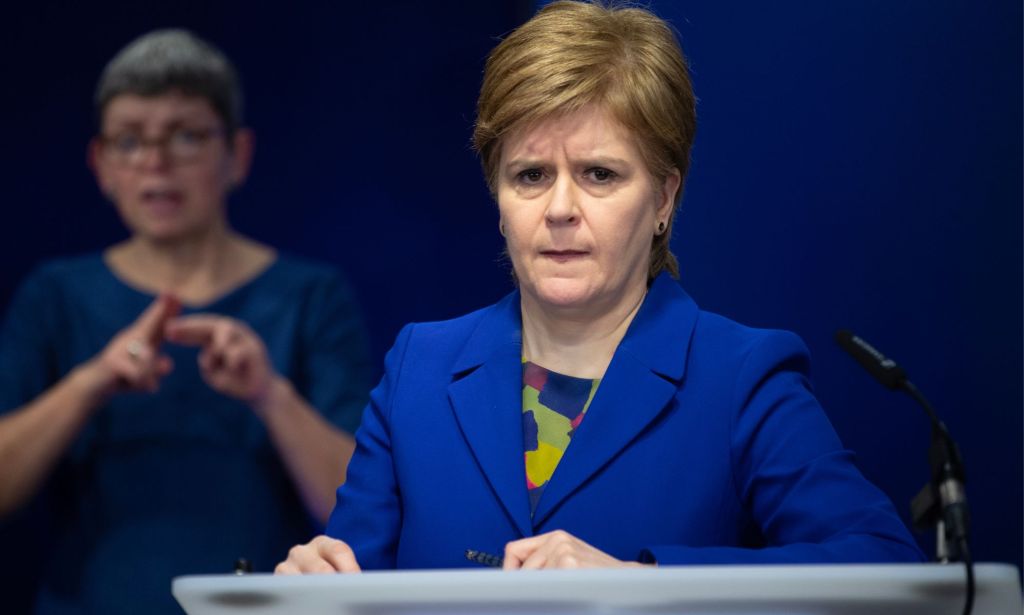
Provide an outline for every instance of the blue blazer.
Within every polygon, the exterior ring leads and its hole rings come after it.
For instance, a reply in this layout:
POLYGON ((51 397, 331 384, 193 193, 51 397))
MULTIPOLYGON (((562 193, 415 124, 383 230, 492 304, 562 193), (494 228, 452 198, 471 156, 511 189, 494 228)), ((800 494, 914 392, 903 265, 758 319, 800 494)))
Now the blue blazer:
POLYGON ((357 436, 357 447, 326 533, 348 543, 365 569, 463 567, 467 548, 501 554, 506 542, 561 528, 617 558, 667 564, 785 562, 873 562, 918 561, 924 558, 886 496, 862 477, 808 387, 808 353, 795 334, 747 328, 700 309, 669 276, 658 277, 620 344, 579 428, 531 516, 525 477, 521 408, 522 383, 520 295, 516 291, 496 304, 454 320, 405 326, 387 356, 385 375, 372 394, 357 436))

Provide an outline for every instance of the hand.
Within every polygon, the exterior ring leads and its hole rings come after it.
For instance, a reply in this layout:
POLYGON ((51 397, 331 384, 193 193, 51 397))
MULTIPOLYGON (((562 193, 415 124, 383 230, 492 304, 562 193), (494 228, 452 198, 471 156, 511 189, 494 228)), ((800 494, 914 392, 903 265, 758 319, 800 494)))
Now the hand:
POLYGON ((334 573, 338 572, 349 573, 361 571, 351 548, 344 542, 322 535, 316 537, 305 545, 298 545, 290 549, 287 559, 276 566, 274 573, 280 575, 314 574, 319 573, 334 573))
POLYGON ((203 378, 214 390, 257 406, 269 392, 276 375, 270 363, 266 348, 260 337, 243 322, 227 317, 211 315, 195 315, 172 319, 165 324, 164 333, 168 341, 185 345, 202 346, 198 361, 203 378))
POLYGON ((556 569, 627 567, 643 566, 637 562, 626 562, 616 559, 562 530, 551 532, 506 543, 503 570, 526 569, 556 569))
POLYGON ((169 357, 158 352, 163 339, 164 324, 180 312, 180 302, 171 295, 161 295, 149 305, 133 323, 113 337, 101 353, 82 366, 80 372, 86 375, 91 388, 102 396, 128 391, 141 391, 154 392, 158 389, 160 380, 173 370, 173 362, 169 357))

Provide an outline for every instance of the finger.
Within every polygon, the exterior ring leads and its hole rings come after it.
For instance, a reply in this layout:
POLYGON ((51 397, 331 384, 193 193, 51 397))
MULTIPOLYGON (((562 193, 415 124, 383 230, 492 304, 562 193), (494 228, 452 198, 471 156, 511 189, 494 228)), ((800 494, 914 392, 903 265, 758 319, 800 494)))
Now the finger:
POLYGON ((274 572, 275 575, 298 575, 302 572, 291 562, 288 560, 281 562, 275 567, 274 572))
POLYGON ((506 564, 505 569, 537 569, 554 566, 556 562, 555 554, 571 551, 576 540, 573 536, 561 530, 557 530, 511 542, 506 545, 506 564))
POLYGON ((164 327, 164 334, 168 340, 178 344, 195 346, 206 345, 212 342, 220 324, 225 319, 221 317, 206 315, 194 315, 183 317, 175 318, 167 322, 164 327))
POLYGON ((156 393, 162 379, 173 370, 173 361, 168 355, 158 355, 149 348, 132 357, 131 361, 137 374, 134 379, 134 384, 138 389, 156 393))
POLYGON ((210 350, 204 350, 198 354, 197 358, 200 369, 204 376, 209 376, 216 372, 220 363, 218 355, 210 350))
POLYGON ((144 380, 143 389, 149 392, 154 393, 158 391, 163 378, 173 370, 173 361, 167 356, 161 355, 156 357, 152 364, 150 365, 144 380))
POLYGON ((148 363, 139 365, 140 374, 137 381, 137 387, 143 391, 154 393, 158 391, 161 378, 157 371, 157 358, 148 363))
POLYGON ((320 554, 326 561, 330 563, 334 570, 345 573, 358 572, 362 571, 351 548, 344 542, 325 537, 321 537, 318 548, 320 554))
POLYGON ((524 561, 546 540, 546 534, 536 536, 512 541, 506 544, 504 552, 504 559, 503 570, 512 570, 519 569, 524 561))
POLYGON ((350 561, 337 558, 330 552, 334 550, 334 543, 348 549, 347 545, 339 541, 323 536, 319 536, 305 545, 293 547, 289 552, 288 561, 297 567, 301 573, 358 572, 358 567, 352 555, 350 561), (327 556, 333 558, 328 561, 327 556))
POLYGON ((335 574, 341 571, 336 570, 332 564, 323 559, 314 559, 307 567, 304 571, 304 573, 311 574, 335 574))
POLYGON ((224 392, 231 384, 233 377, 224 368, 223 361, 221 357, 210 351, 205 351, 199 354, 198 361, 201 375, 204 381, 213 389, 217 391, 224 392))
POLYGON ((133 338, 122 343, 120 339, 116 345, 115 351, 119 360, 126 358, 131 364, 144 367, 149 365, 153 362, 155 354, 154 347, 137 338, 133 338))
POLYGON ((119 360, 116 370, 119 380, 125 388, 133 390, 142 390, 147 391, 152 388, 152 380, 148 365, 136 359, 119 360))
POLYGON ((549 567, 549 563, 550 561, 546 547, 543 546, 533 551, 528 557, 523 560, 519 567, 520 570, 537 570, 549 567))
POLYGON ((318 558, 315 554, 315 548, 308 544, 294 546, 289 550, 286 562, 292 566, 299 573, 311 572, 318 558))
POLYGON ((157 344, 161 341, 165 322, 174 317, 180 312, 181 304, 174 296, 167 294, 162 294, 149 305, 136 320, 134 327, 140 336, 151 344, 157 344))
POLYGON ((215 329, 213 342, 215 346, 224 349, 238 345, 243 342, 248 338, 248 328, 239 322, 229 318, 221 318, 215 329))
POLYGON ((158 377, 162 378, 172 372, 174 367, 174 362, 168 355, 161 355, 157 357, 155 364, 154 371, 158 377))
POLYGON ((549 553, 546 561, 544 567, 548 568, 567 569, 576 569, 581 567, 581 547, 571 543, 562 543, 552 546, 549 553))
POLYGON ((230 373, 238 375, 243 375, 253 349, 250 346, 236 343, 228 346, 223 353, 223 362, 225 367, 230 373))

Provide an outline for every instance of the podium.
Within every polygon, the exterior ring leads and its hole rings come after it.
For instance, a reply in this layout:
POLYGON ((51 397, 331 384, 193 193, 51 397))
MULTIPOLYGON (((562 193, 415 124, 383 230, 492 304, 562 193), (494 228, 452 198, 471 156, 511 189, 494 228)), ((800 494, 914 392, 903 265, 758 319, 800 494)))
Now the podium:
MULTIPOLYGON (((963 565, 908 564, 904 565, 690 566, 651 568, 533 571, 467 570, 369 572, 352 575, 273 576, 268 574, 193 576, 178 577, 172 581, 172 593, 189 615, 327 615, 510 615, 659 614, 682 613, 697 615, 960 615, 964 606, 965 574, 963 565)), ((974 613, 981 615, 1022 615, 1021 589, 1017 569, 1009 564, 976 564, 976 591, 974 613)))

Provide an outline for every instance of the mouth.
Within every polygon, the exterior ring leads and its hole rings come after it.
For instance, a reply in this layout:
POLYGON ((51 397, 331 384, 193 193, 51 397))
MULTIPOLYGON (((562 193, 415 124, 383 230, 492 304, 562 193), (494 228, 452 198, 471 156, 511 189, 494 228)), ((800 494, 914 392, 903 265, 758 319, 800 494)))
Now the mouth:
POLYGON ((167 216, 176 216, 184 202, 184 193, 180 190, 172 188, 146 188, 139 193, 139 200, 144 211, 148 212, 148 215, 155 216, 159 218, 167 216))
POLYGON ((142 191, 141 195, 141 199, 143 203, 158 205, 178 205, 183 199, 183 195, 181 191, 168 188, 155 189, 151 188, 142 191))
POLYGON ((565 263, 579 260, 587 256, 590 252, 583 250, 541 250, 540 254, 544 257, 558 263, 565 263))

